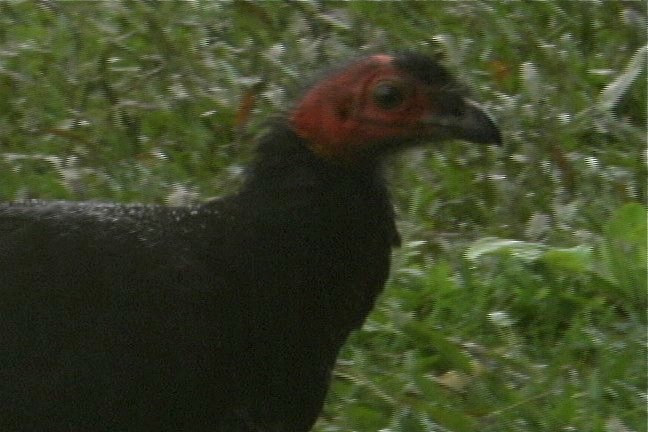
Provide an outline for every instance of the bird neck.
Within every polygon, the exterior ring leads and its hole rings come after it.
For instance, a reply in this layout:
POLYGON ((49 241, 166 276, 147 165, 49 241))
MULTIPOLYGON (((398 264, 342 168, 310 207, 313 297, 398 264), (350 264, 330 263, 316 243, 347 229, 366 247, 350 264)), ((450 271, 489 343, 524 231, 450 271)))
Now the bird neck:
POLYGON ((277 192, 284 190, 319 188, 334 190, 343 186, 351 189, 346 191, 363 190, 368 193, 387 195, 383 174, 382 164, 378 158, 369 158, 349 164, 344 164, 325 159, 312 152, 306 141, 296 135, 286 123, 275 124, 261 139, 258 145, 256 158, 249 172, 243 190, 273 190, 277 192))
POLYGON ((312 152, 306 142, 300 138, 285 124, 279 124, 270 130, 259 142, 257 158, 253 164, 239 196, 245 204, 254 203, 254 212, 262 212, 278 221, 292 221, 296 223, 300 220, 319 221, 323 224, 333 224, 338 229, 358 230, 384 238, 393 246, 398 245, 399 241, 395 226, 393 209, 379 159, 369 159, 349 165, 341 165, 322 158, 312 152))

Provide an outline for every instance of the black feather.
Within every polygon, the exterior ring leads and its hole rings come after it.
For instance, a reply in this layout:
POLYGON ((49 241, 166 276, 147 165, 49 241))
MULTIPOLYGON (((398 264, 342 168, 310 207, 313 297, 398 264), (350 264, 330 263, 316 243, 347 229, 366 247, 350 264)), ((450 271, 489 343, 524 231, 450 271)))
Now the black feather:
POLYGON ((390 250, 396 235, 392 212, 377 165, 352 169, 334 168, 312 155, 285 126, 278 126, 261 142, 259 160, 240 194, 192 208, 87 203, 39 202, 0 205, 0 400, 0 430, 5 431, 308 431, 319 413, 338 350, 351 330, 360 326, 387 278, 390 250))

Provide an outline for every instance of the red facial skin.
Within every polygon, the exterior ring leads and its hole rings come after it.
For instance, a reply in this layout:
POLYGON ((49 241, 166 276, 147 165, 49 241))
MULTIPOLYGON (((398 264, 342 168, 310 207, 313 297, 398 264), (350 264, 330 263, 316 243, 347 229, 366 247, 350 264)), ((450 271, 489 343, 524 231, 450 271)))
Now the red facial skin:
POLYGON ((290 121, 296 134, 308 142, 312 151, 324 158, 339 161, 350 161, 373 143, 380 142, 395 138, 400 140, 431 134, 430 127, 424 127, 422 120, 433 113, 433 109, 430 105, 430 87, 396 68, 393 64, 393 57, 386 55, 375 55, 362 60, 343 71, 330 77, 310 90, 294 109, 290 121), (373 98, 373 92, 377 85, 386 81, 390 82, 402 89, 405 96, 403 101, 399 105, 389 109, 378 106, 373 98))

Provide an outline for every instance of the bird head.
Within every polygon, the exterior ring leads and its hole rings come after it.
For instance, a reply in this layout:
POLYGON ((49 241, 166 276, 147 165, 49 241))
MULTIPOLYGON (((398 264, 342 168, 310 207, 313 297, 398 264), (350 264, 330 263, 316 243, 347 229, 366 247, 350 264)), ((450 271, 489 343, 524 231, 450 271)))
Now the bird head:
POLYGON ((313 152, 323 158, 343 163, 361 159, 409 144, 455 139, 461 139, 477 143, 487 143, 500 144, 501 138, 499 130, 492 120, 478 104, 465 97, 459 86, 444 67, 430 58, 417 54, 408 53, 399 55, 377 54, 355 61, 345 68, 333 73, 310 89, 294 107, 289 120, 293 131, 307 142, 313 152))

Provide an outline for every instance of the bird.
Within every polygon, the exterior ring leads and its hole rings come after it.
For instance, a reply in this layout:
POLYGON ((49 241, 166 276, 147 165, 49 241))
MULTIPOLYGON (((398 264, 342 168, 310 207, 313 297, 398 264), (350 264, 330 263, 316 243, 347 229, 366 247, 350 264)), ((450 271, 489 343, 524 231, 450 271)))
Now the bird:
POLYGON ((0 203, 0 429, 4 431, 132 431, 303 432, 311 430, 321 412, 338 354, 350 333, 361 327, 388 279, 392 251, 400 242, 384 169, 390 155, 417 145, 432 145, 448 140, 462 140, 481 145, 501 143, 500 128, 439 60, 417 52, 367 54, 331 70, 311 86, 257 139, 255 156, 237 193, 189 206, 31 200, 0 203))

